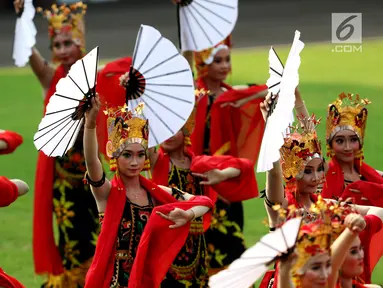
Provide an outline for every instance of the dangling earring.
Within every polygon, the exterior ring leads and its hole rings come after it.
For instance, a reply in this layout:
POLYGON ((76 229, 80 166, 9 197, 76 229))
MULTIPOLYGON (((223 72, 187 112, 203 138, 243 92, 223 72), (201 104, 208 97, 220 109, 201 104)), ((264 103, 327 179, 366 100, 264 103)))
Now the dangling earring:
POLYGON ((147 158, 145 161, 143 171, 146 171, 150 170, 151 166, 150 165, 150 160, 147 158))

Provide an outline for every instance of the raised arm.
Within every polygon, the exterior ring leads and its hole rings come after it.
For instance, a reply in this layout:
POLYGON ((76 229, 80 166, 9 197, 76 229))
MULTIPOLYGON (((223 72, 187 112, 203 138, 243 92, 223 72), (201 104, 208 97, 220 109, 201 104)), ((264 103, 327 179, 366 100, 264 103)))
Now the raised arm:
POLYGON ((100 107, 100 100, 97 94, 96 98, 92 99, 92 108, 86 113, 86 117, 84 133, 84 154, 86 163, 87 171, 87 179, 97 203, 99 212, 105 211, 107 201, 111 187, 110 182, 105 177, 103 169, 102 164, 98 156, 98 148, 96 132, 96 120, 100 107))
MULTIPOLYGON (((30 57, 30 64, 33 72, 40 82, 45 92, 49 89, 52 80, 55 72, 55 70, 53 67, 49 65, 47 61, 43 58, 35 47, 33 47, 32 50, 32 54, 30 57)), ((19 14, 24 5, 24 0, 15 0, 14 3, 15 13, 19 14)))

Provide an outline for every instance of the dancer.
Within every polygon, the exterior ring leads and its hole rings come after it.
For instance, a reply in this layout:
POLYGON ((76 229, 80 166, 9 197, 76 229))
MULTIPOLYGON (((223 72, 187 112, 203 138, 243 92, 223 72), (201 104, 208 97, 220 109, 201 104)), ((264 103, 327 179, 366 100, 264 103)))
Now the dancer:
MULTIPOLYGON (((87 112, 84 137, 84 144, 87 169, 87 178, 96 200, 102 225, 102 229, 98 241, 94 260, 87 276, 86 287, 159 287, 159 286, 175 257, 186 241, 190 228, 190 220, 203 216, 214 205, 209 198, 202 196, 196 196, 177 190, 184 202, 179 202, 171 196, 172 190, 164 187, 166 191, 140 175, 148 162, 147 155, 149 129, 147 120, 140 118, 140 114, 137 109, 134 116, 126 107, 112 107, 107 109, 108 141, 106 150, 111 160, 111 169, 116 171, 116 175, 111 182, 106 179, 98 155, 96 128, 97 115, 100 108, 100 101, 98 97, 92 100, 92 109, 87 112)), ((203 233, 203 229, 194 233, 203 233)))
POLYGON ((336 198, 340 197, 344 199, 352 197, 357 204, 364 205, 383 207, 383 179, 377 171, 364 162, 363 149, 365 132, 368 113, 366 106, 371 102, 367 99, 363 99, 356 95, 341 93, 336 101, 329 105, 326 126, 326 134, 327 154, 331 159, 329 163, 329 170, 326 176, 326 185, 324 185, 322 195, 327 198, 336 198))
MULTIPOLYGON (((35 272, 42 275, 48 275, 48 281, 42 287, 83 287, 86 273, 91 263, 99 228, 96 205, 88 186, 83 184, 83 176, 86 171, 81 137, 79 137, 74 146, 64 157, 51 158, 39 152, 36 175, 35 188, 33 238, 33 249, 35 272), (53 217, 55 213, 59 236, 58 247, 55 243, 53 229, 53 217)), ((85 30, 83 18, 86 12, 86 5, 79 2, 72 5, 52 6, 50 10, 40 11, 48 21, 50 43, 54 62, 60 64, 56 69, 47 62, 34 47, 30 59, 30 65, 44 91, 44 108, 49 102, 50 97, 54 94, 58 81, 67 74, 71 66, 85 54, 85 30)), ((16 13, 22 6, 24 1, 15 0, 16 13)))

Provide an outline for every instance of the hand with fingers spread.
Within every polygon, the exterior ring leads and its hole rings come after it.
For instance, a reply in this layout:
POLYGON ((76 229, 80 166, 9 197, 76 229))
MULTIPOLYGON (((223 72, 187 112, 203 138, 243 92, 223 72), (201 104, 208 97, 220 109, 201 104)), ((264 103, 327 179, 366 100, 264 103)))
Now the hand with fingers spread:
POLYGON ((265 98, 265 99, 262 103, 261 101, 260 107, 262 114, 263 117, 265 121, 266 121, 268 113, 270 109, 272 102, 278 95, 273 95, 270 91, 265 98))
POLYGON ((347 215, 345 219, 345 224, 351 231, 355 233, 359 233, 364 230, 365 226, 366 228, 366 223, 364 219, 360 214, 352 213, 348 215, 347 215))
POLYGON ((186 211, 179 208, 176 208, 168 214, 167 215, 158 211, 155 213, 161 216, 161 217, 174 223, 175 224, 169 225, 169 228, 176 228, 181 227, 187 223, 188 222, 194 219, 195 215, 194 210, 190 209, 186 211))
POLYGON ((86 121, 85 122, 85 127, 89 129, 94 129, 96 126, 96 122, 97 116, 99 112, 101 104, 98 93, 96 93, 96 97, 92 98, 91 101, 91 107, 86 111, 85 116, 86 121))
POLYGON ((218 169, 213 169, 215 170, 211 170, 205 173, 192 173, 194 176, 206 179, 205 181, 200 181, 200 185, 213 185, 218 184, 223 181, 227 180, 226 176, 223 171, 218 169))
POLYGON ((15 10, 16 14, 19 14, 22 10, 24 6, 24 0, 15 0, 13 3, 15 10))

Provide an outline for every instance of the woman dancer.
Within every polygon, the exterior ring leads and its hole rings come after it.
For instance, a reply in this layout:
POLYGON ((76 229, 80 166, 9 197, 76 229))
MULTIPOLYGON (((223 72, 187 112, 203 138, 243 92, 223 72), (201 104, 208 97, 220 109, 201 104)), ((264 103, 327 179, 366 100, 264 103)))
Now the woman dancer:
MULTIPOLYGON (((34 209, 33 248, 34 261, 36 273, 50 276, 44 287, 83 287, 86 273, 91 263, 99 228, 96 204, 88 187, 83 184, 83 176, 86 170, 81 136, 73 148, 63 157, 51 158, 39 152, 36 175, 34 209), (52 219, 55 213, 59 234, 58 246, 55 244, 52 219)), ((48 104, 50 97, 54 94, 57 82, 67 74, 72 64, 85 55, 85 41, 83 17, 86 11, 86 6, 79 2, 69 6, 65 5, 58 7, 54 4, 51 9, 42 12, 49 23, 49 36, 54 62, 60 64, 56 69, 47 62, 34 47, 30 59, 30 64, 45 93, 44 102, 44 108, 48 104)), ((23 5, 23 1, 16 0, 15 5, 17 13, 23 5)))
POLYGON ((377 171, 364 162, 363 149, 364 139, 368 112, 365 106, 371 102, 367 99, 362 99, 357 95, 348 94, 342 93, 337 100, 329 105, 326 126, 326 134, 327 154, 331 159, 329 165, 329 170, 326 176, 326 185, 324 185, 322 195, 327 198, 336 198, 340 197, 344 199, 352 197, 357 204, 364 205, 383 207, 383 179, 377 171))
MULTIPOLYGON (((93 99, 91 110, 87 113, 85 126, 84 141, 85 154, 87 167, 87 178, 97 203, 102 225, 101 233, 98 240, 94 260, 88 274, 86 287, 159 287, 159 286, 175 257, 184 244, 190 229, 190 221, 203 215, 214 205, 209 198, 202 196, 193 196, 178 190, 179 196, 187 201, 179 202, 170 195, 173 191, 166 192, 150 181, 140 175, 148 162, 147 155, 149 126, 147 121, 140 118, 137 111, 135 116, 124 107, 109 108, 106 112, 108 116, 107 122, 109 134, 106 151, 111 159, 111 168, 116 171, 116 175, 111 182, 106 179, 98 155, 97 138, 95 129, 97 116, 100 106, 99 98, 93 99), (153 207, 164 204, 169 204, 155 208, 153 207)), ((203 233, 203 229, 194 233, 203 233)))

